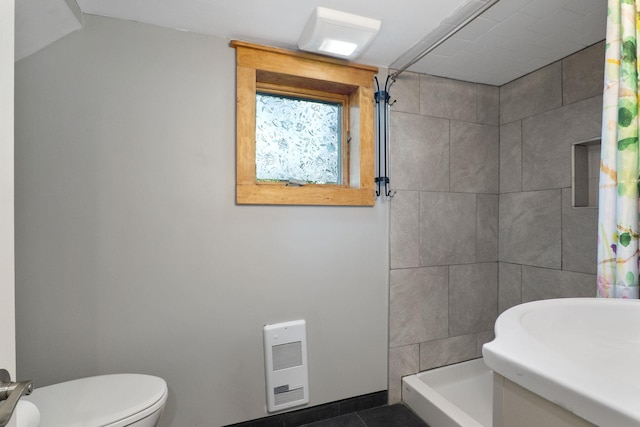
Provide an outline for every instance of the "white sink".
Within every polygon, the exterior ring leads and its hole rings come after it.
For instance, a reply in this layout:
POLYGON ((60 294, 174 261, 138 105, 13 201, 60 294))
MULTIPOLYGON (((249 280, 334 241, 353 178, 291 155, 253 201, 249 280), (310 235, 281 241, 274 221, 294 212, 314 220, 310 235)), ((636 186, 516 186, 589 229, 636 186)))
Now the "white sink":
POLYGON ((640 324, 640 300, 593 298, 565 298, 530 302, 513 307, 501 314, 495 324, 496 339, 483 347, 484 362, 496 373, 585 419, 599 426, 640 426, 640 372, 637 368, 637 362, 640 358, 640 336, 637 329, 629 326, 640 324))
POLYGON ((16 409, 14 413, 14 417, 16 421, 16 427, 40 427, 40 413, 36 405, 31 402, 24 400, 20 400, 17 404, 16 409))

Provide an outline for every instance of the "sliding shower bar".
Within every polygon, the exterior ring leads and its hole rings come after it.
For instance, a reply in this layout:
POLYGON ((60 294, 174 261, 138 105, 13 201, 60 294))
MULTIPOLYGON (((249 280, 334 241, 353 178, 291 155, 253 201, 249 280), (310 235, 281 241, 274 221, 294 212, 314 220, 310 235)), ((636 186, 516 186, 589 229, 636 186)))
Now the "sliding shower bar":
POLYGON ((393 80, 394 80, 402 73, 410 67, 422 59, 428 54, 454 35, 480 15, 500 1, 501 0, 488 0, 485 4, 470 15, 439 39, 424 50, 402 67, 388 76, 393 80))

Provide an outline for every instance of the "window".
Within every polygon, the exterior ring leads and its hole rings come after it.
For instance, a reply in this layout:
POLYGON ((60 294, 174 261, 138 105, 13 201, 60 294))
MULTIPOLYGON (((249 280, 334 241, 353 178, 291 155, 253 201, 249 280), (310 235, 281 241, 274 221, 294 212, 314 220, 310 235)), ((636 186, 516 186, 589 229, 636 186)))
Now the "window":
POLYGON ((238 204, 280 204, 372 206, 374 202, 374 113, 373 80, 377 68, 315 55, 233 41, 231 45, 237 49, 237 155, 236 200, 238 204))
POLYGON ((297 98, 265 93, 256 93, 256 178, 258 182, 286 182, 292 179, 304 184, 341 184, 343 171, 343 151, 342 120, 343 102, 305 98, 297 98))

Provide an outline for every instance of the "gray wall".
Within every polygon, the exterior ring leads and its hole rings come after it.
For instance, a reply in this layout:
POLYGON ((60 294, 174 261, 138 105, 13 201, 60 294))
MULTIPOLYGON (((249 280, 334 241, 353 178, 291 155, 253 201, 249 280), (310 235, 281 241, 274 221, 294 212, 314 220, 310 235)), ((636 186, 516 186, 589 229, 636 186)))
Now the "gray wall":
POLYGON ((499 88, 429 76, 406 73, 401 75, 390 91, 396 102, 391 115, 391 175, 393 187, 399 191, 392 200, 390 247, 390 293, 389 392, 391 403, 400 400, 400 376, 480 356, 481 345, 492 338, 492 331, 497 312, 498 278, 499 88))
POLYGON ((402 74, 390 92, 397 101, 392 110, 392 181, 398 192, 391 206, 389 382, 390 402, 399 401, 401 376, 481 356, 481 345, 493 337, 493 324, 498 314, 518 303, 547 298, 595 295, 596 241, 597 208, 571 208, 571 144, 600 136, 601 100, 603 77, 604 43, 600 43, 499 88, 410 73, 402 74))
POLYGON ((379 200, 374 208, 236 206, 234 202, 235 170, 235 52, 225 40, 123 21, 86 16, 85 27, 16 64, 16 188, 17 348, 19 377, 32 378, 40 386, 89 375, 117 372, 140 372, 162 376, 169 382, 170 398, 161 426, 222 425, 265 416, 262 328, 263 324, 305 318, 308 324, 311 405, 387 389, 388 203, 379 200))
POLYGON ((573 143, 600 137, 601 128, 604 57, 604 41, 500 88, 500 208, 499 212, 500 266, 499 312, 522 302, 551 298, 579 296, 595 296, 597 243, 597 208, 572 208, 571 147, 573 143))

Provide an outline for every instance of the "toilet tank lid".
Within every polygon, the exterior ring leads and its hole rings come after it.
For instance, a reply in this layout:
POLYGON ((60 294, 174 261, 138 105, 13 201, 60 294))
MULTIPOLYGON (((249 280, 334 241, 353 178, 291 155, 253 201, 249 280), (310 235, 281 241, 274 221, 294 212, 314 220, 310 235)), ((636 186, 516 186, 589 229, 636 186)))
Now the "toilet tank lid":
POLYGON ((147 416, 161 408, 165 403, 167 395, 167 386, 164 380, 154 376, 139 374, 114 374, 83 378, 40 388, 36 388, 32 394, 23 398, 34 403, 41 412, 41 427, 66 427, 94 425, 99 426, 117 425, 118 421, 125 420, 129 423, 147 416))

